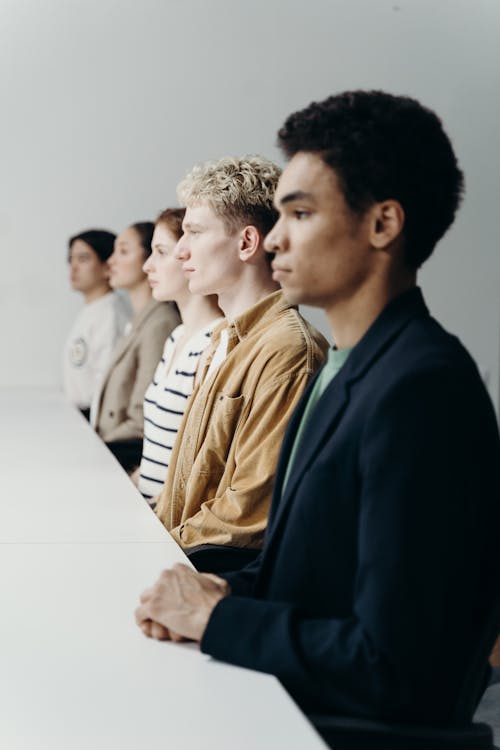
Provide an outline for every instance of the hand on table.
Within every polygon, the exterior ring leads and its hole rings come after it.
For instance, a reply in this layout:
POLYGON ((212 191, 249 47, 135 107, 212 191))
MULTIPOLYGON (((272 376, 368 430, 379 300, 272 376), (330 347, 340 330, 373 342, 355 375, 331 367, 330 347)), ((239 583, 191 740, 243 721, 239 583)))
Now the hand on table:
POLYGON ((157 582, 141 595, 141 604, 135 611, 136 622, 146 635, 160 640, 171 640, 176 641, 189 640, 200 641, 212 612, 218 602, 231 592, 227 582, 215 575, 199 573, 182 564, 176 564, 173 568, 162 572, 157 582))

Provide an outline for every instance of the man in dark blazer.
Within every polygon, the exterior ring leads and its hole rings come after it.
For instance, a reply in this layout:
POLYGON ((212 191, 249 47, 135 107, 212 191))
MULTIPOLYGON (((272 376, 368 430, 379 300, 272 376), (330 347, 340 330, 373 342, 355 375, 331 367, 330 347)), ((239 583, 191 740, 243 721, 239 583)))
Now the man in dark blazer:
MULTIPOLYGON (((183 565, 163 572, 155 585, 144 593, 135 618, 145 633, 152 637, 199 640, 203 651, 225 661, 276 675, 304 709, 404 721, 446 722, 454 718, 458 693, 499 595, 500 569, 500 462, 498 430, 493 409, 476 366, 462 345, 431 317, 416 283, 416 272, 453 221, 464 183, 450 143, 437 117, 412 99, 376 92, 346 92, 290 116, 278 136, 289 162, 274 197, 281 216, 266 241, 268 251, 274 253, 273 270, 290 300, 324 308, 336 343, 326 364, 306 392, 291 421, 282 450, 264 549, 253 565, 222 578, 195 573, 183 565)), ((489 676, 485 658, 484 681, 489 676)))

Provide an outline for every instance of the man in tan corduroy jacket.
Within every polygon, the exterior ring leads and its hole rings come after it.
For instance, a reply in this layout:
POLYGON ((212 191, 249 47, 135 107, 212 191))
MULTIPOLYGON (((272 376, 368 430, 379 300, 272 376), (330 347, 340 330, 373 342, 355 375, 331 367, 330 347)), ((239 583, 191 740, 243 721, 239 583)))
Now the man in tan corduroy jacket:
POLYGON ((159 496, 156 511, 162 522, 200 569, 200 552, 217 544, 219 552, 216 563, 212 556, 206 561, 212 571, 234 568, 236 558, 243 564, 249 557, 234 558, 234 550, 256 551, 262 546, 279 451, 288 421, 311 377, 323 361, 328 344, 324 338, 302 318, 296 307, 287 302, 272 275, 269 258, 265 253, 262 241, 277 217, 272 201, 280 170, 272 163, 259 157, 229 158, 196 166, 178 187, 179 198, 186 207, 184 234, 176 252, 189 279, 190 292, 198 294, 216 294, 227 321, 215 331, 210 351, 198 374, 198 383, 188 405, 175 443, 164 488, 159 496))

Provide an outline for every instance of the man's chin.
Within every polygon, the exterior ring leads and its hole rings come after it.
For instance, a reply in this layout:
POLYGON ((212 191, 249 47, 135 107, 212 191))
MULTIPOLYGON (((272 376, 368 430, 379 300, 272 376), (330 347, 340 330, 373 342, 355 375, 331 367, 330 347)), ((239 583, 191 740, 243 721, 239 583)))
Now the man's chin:
POLYGON ((210 288, 205 287, 201 284, 197 284, 190 281, 189 286, 189 290, 191 294, 199 296, 206 296, 216 294, 216 292, 213 292, 210 288))
POLYGON ((285 285, 280 285, 285 298, 289 303, 294 305, 303 304, 307 304, 298 290, 291 289, 286 287, 285 285))

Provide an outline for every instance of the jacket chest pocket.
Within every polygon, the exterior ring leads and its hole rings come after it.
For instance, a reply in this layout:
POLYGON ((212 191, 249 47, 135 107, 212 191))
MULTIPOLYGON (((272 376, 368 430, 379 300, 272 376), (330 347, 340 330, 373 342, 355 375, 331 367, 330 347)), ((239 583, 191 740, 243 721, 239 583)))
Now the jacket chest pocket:
POLYGON ((196 470, 201 474, 222 475, 244 405, 244 396, 231 397, 219 392, 216 397, 207 425, 206 433, 195 461, 196 470))

